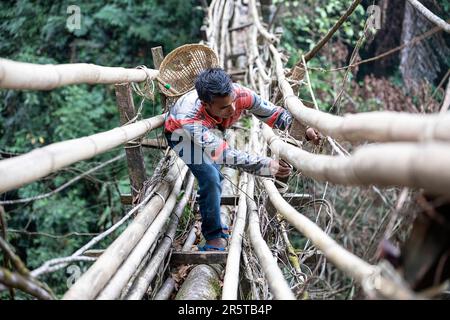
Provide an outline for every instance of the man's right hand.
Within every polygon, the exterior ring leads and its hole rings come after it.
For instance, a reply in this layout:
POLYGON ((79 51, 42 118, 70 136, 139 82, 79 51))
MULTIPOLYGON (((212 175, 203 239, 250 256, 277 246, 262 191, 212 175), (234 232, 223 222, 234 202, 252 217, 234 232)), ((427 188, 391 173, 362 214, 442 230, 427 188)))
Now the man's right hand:
POLYGON ((277 160, 271 160, 270 165, 270 170, 271 174, 278 178, 283 178, 287 177, 291 174, 292 170, 290 166, 283 161, 281 159, 281 162, 277 160))

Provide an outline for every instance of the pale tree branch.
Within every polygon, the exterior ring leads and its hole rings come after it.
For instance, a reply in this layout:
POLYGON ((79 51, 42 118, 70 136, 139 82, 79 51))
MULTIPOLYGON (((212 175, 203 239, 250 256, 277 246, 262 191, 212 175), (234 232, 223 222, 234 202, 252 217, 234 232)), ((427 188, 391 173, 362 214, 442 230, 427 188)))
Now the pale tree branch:
POLYGON ((4 268, 0 268, 0 287, 5 286, 19 289, 39 299, 46 300, 52 300, 53 298, 47 291, 35 283, 30 279, 18 273, 10 271, 4 268))
POLYGON ((21 274, 25 276, 29 276, 29 271, 19 257, 15 254, 13 250, 7 242, 7 241, 0 237, 0 247, 9 258, 11 262, 18 271, 21 274))
POLYGON ((449 79, 447 86, 444 101, 440 112, 443 113, 447 112, 450 106, 450 81, 449 79))
POLYGON ((432 22, 444 30, 445 32, 450 33, 450 24, 445 21, 433 13, 423 5, 417 0, 408 0, 411 5, 413 6, 430 21, 432 22))
MULTIPOLYGON (((352 4, 347 10, 344 14, 328 32, 317 44, 317 45, 306 54, 305 57, 306 62, 307 62, 313 58, 331 38, 340 27, 348 18, 354 11, 361 2, 363 0, 355 0, 352 4)), ((301 60, 295 65, 299 66, 303 65, 301 60)))
POLYGON ((111 163, 121 159, 126 155, 122 154, 117 156, 79 175, 60 186, 54 190, 50 192, 43 194, 27 198, 22 199, 8 200, 4 201, 0 201, 0 205, 2 204, 11 205, 9 204, 26 203, 32 201, 43 199, 51 196, 61 191, 82 178, 90 174, 95 171, 100 169, 111 163))

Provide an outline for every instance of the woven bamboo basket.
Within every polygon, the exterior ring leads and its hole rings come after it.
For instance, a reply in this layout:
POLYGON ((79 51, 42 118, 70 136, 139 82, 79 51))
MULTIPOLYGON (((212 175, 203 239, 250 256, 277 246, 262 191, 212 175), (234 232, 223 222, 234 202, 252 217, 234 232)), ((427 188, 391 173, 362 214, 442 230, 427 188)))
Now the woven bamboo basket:
POLYGON ((213 50, 205 45, 199 44, 188 44, 181 46, 169 53, 162 62, 159 69, 158 84, 162 93, 168 97, 178 97, 190 91, 194 88, 194 83, 197 76, 205 69, 213 67, 219 67, 218 56, 213 50))

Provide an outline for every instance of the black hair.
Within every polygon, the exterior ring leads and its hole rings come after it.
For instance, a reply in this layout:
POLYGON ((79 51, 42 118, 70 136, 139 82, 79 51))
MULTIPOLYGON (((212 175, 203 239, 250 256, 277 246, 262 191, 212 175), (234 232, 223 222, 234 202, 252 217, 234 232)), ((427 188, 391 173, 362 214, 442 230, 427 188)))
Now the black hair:
POLYGON ((217 96, 222 97, 230 95, 232 92, 232 81, 230 76, 221 68, 208 68, 200 73, 197 77, 195 81, 195 86, 199 99, 207 103, 211 103, 213 98, 217 96))

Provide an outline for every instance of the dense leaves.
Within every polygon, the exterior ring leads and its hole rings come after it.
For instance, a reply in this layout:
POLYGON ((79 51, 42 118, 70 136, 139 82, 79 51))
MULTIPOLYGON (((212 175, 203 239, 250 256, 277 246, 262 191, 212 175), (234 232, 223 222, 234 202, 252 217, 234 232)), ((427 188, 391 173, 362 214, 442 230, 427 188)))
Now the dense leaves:
MULTIPOLYGON (((0 1, 0 57, 26 62, 41 63, 71 63, 82 62, 108 66, 134 67, 140 65, 152 66, 151 47, 162 45, 166 54, 179 45, 199 41, 199 31, 203 15, 195 0, 103 1, 76 1, 80 14, 80 28, 72 28, 76 11, 70 8, 74 3, 69 1, 47 2, 49 1, 0 1)), ((95 234, 105 229, 122 216, 124 209, 120 203, 119 192, 129 193, 129 186, 126 162, 122 159, 83 179, 59 193, 48 198, 24 204, 6 206, 9 234, 8 238, 30 269, 36 268, 48 259, 72 254, 95 234), (86 235, 73 235, 74 231, 86 235)), ((113 85, 78 85, 59 88, 48 92, 0 90, 0 152, 23 153, 54 142, 80 137, 115 128, 119 121, 113 85)), ((49 192, 86 170, 123 152, 121 147, 113 151, 59 172, 42 180, 1 196, 0 200, 23 198, 49 192)), ((42 278, 60 295, 66 291, 67 269, 42 278)), ((143 116, 147 117, 158 113, 160 109, 157 101, 144 103, 143 116)), ((146 154, 149 174, 159 154, 146 154)), ((135 100, 137 107, 141 102, 140 98, 135 100)), ((106 247, 108 240, 100 244, 106 247)))

